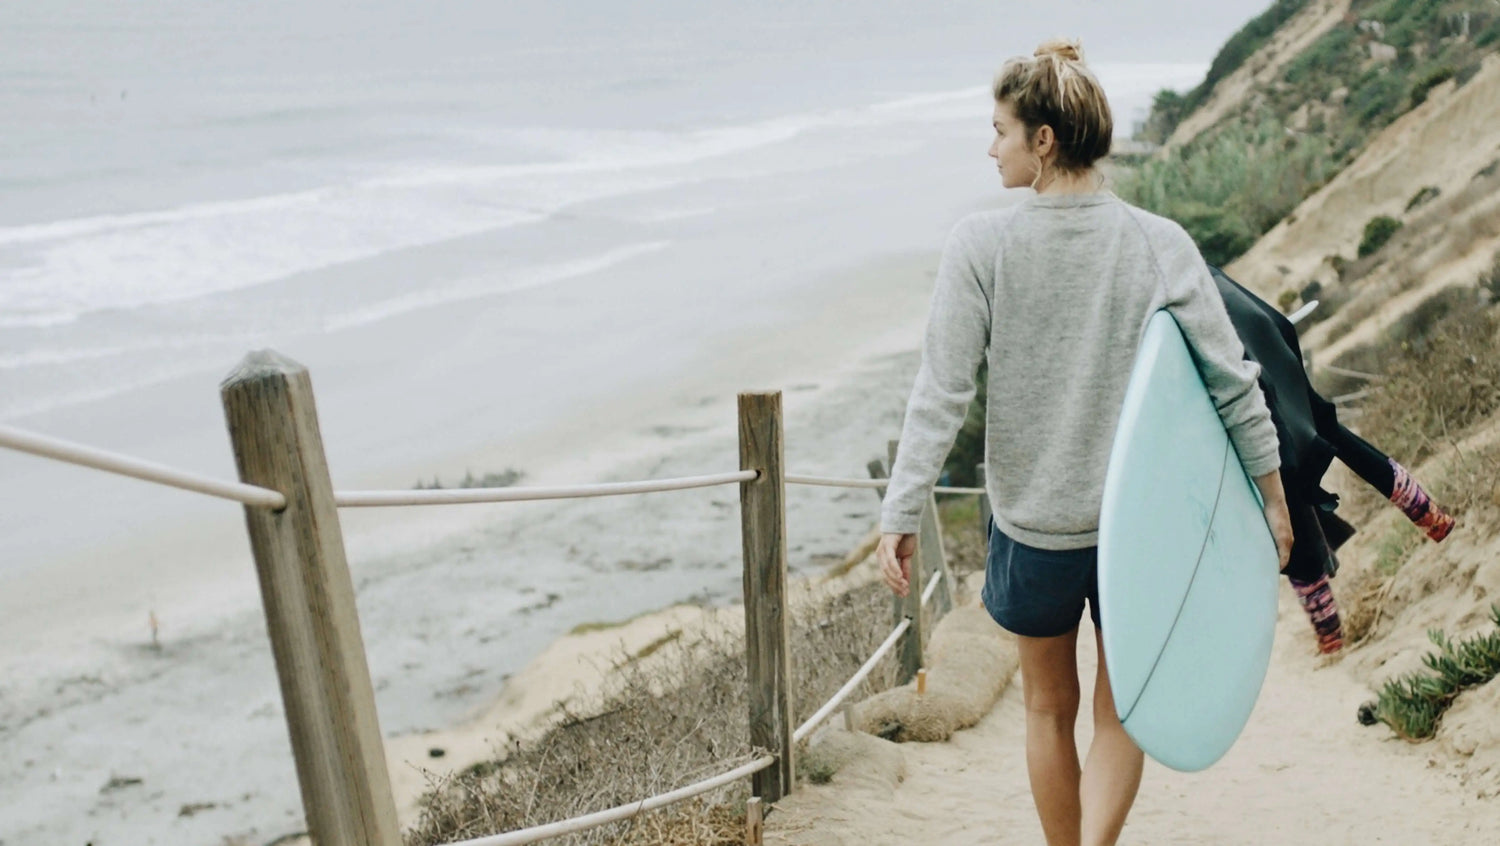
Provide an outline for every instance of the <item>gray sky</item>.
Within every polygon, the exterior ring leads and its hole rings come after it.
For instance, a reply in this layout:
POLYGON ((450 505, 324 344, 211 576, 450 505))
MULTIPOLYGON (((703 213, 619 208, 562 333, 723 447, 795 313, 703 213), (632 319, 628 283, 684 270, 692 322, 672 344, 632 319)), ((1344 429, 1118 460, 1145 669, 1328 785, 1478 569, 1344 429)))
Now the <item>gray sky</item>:
POLYGON ((1006 1, 986 5, 1020 10, 1015 15, 1016 30, 1005 38, 1007 48, 1013 40, 1026 45, 1055 33, 1081 38, 1091 61, 1209 61, 1221 45, 1245 23, 1271 6, 1272 0, 1068 0, 1019 3, 1006 1))

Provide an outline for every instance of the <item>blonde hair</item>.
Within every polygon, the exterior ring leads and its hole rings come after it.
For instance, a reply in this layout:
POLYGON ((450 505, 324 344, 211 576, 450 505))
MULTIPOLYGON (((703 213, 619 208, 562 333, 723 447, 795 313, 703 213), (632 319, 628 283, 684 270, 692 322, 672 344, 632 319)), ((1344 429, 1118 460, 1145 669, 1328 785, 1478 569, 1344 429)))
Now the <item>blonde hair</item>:
POLYGON ((1051 126, 1056 139, 1056 168, 1066 172, 1084 172, 1109 152, 1113 133, 1113 123, 1110 108, 1101 85, 1084 63, 1081 43, 1059 39, 1045 42, 1036 49, 1032 57, 1018 57, 1007 60, 996 76, 993 87, 994 100, 1010 105, 1027 130, 1029 142, 1041 125, 1051 126))

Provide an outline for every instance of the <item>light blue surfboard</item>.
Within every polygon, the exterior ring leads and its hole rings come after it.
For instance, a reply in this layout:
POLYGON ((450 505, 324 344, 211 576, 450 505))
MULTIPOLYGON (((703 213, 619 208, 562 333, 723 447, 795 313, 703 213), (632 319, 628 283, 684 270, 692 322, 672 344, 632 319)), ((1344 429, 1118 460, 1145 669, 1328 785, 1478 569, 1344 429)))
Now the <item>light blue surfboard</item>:
POLYGON ((1099 577, 1103 642, 1113 697, 1125 730, 1148 756, 1173 769, 1196 772, 1214 763, 1232 746, 1251 714, 1266 673, 1273 641, 1278 587, 1277 555, 1255 486, 1242 467, 1175 320, 1163 310, 1150 319, 1130 379, 1109 462, 1100 522, 1099 577))

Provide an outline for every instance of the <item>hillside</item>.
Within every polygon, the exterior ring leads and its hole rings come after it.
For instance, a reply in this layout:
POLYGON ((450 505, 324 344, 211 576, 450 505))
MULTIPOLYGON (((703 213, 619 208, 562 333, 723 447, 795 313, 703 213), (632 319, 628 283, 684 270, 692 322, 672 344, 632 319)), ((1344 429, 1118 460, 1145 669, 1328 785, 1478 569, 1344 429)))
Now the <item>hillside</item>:
MULTIPOLYGON (((1151 168, 1180 168, 1255 116, 1279 130, 1261 172, 1270 171, 1292 151, 1318 149, 1324 170, 1307 181, 1305 194, 1225 267, 1229 274, 1289 311, 1312 299, 1321 305, 1300 328, 1316 384, 1326 396, 1346 395, 1341 420, 1410 468, 1440 503, 1458 515, 1461 526, 1441 545, 1425 541, 1402 515, 1336 462, 1324 484, 1345 499, 1339 513, 1361 530, 1339 553, 1342 568, 1333 585, 1343 607, 1349 644, 1338 661, 1373 696, 1389 680, 1423 670, 1433 628, 1456 639, 1494 631, 1490 608, 1500 597, 1500 311, 1500 55, 1500 7, 1492 3, 1416 2, 1307 2, 1235 70, 1213 84, 1199 109, 1183 116, 1151 168), (1348 369, 1374 374, 1377 380, 1350 377, 1348 369)), ((1490 681, 1458 694, 1425 748, 1429 766, 1445 771, 1479 797, 1500 794, 1500 682, 1490 681)), ((1248 208, 1265 185, 1246 180, 1229 207, 1248 208)))

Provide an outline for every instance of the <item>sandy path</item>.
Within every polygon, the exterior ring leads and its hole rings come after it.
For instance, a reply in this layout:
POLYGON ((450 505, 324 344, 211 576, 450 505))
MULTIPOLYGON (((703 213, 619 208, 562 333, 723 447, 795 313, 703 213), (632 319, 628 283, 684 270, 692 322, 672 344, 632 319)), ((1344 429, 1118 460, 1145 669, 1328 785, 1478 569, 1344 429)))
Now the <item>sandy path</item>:
MULTIPOLYGON (((1500 800, 1480 800, 1427 762, 1435 748, 1392 740, 1384 727, 1364 728, 1354 720, 1355 709, 1370 693, 1338 662, 1316 657, 1302 614, 1288 590, 1284 590, 1273 663, 1255 713, 1236 747, 1215 766, 1199 774, 1180 774, 1148 761, 1140 795, 1120 842, 1124 844, 1492 844, 1500 842, 1500 800)), ((804 845, 914 843, 959 846, 1044 843, 1025 774, 1022 696, 1018 677, 984 721, 944 743, 902 745, 907 777, 898 783, 893 773, 851 772, 867 762, 854 762, 825 786, 808 786, 784 801, 768 822, 768 843, 804 845)), ((1086 750, 1091 733, 1089 706, 1096 658, 1090 626, 1080 633, 1079 664, 1085 679, 1078 735, 1080 753, 1086 750)))

